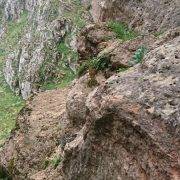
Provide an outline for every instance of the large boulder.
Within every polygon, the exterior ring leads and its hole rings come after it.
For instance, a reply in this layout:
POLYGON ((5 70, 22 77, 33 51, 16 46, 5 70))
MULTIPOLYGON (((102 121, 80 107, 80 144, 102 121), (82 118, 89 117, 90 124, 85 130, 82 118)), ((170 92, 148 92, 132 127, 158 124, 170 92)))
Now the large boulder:
POLYGON ((179 151, 180 143, 179 138, 180 122, 179 115, 180 101, 179 96, 180 80, 179 82, 180 72, 179 70, 180 66, 180 37, 176 36, 171 40, 160 46, 156 47, 147 54, 142 64, 137 65, 122 73, 115 75, 110 78, 102 85, 90 93, 86 100, 86 105, 87 111, 85 124, 78 134, 77 138, 65 145, 65 157, 63 164, 64 179, 120 179, 174 179, 179 179, 180 166, 179 161, 180 156, 179 151))

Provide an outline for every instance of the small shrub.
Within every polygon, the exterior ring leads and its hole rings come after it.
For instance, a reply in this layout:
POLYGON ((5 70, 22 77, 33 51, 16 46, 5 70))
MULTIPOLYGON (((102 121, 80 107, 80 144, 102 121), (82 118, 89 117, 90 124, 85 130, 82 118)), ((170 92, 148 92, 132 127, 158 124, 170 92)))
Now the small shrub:
POLYGON ((45 160, 42 165, 43 169, 45 169, 50 165, 52 165, 54 169, 56 169, 58 165, 59 165, 62 160, 61 156, 56 156, 58 155, 54 156, 55 157, 45 159, 45 160))
POLYGON ((105 58, 101 57, 103 58, 94 58, 84 63, 79 67, 78 71, 77 75, 78 73, 78 76, 80 76, 84 74, 86 72, 88 71, 86 70, 92 70, 92 69, 96 71, 97 72, 101 70, 103 70, 109 67, 110 62, 109 59, 105 58))
POLYGON ((62 160, 62 158, 60 156, 56 156, 50 161, 54 168, 55 169, 56 169, 58 165, 59 165, 62 160))
POLYGON ((84 63, 79 67, 78 72, 78 76, 80 76, 84 74, 88 71, 90 78, 88 82, 88 85, 89 87, 96 86, 98 83, 95 76, 96 76, 97 72, 105 69, 109 67, 110 61, 106 58, 100 57, 102 58, 94 58, 84 63))
POLYGON ((147 50, 144 46, 140 46, 142 47, 138 48, 133 57, 131 61, 130 60, 130 65, 132 65, 142 62, 143 59, 145 54, 147 51, 147 50))
POLYGON ((116 34, 117 38, 124 40, 129 40, 135 38, 137 35, 134 31, 128 28, 128 26, 123 23, 121 23, 114 21, 110 21, 108 24, 109 29, 111 30, 116 34))
POLYGON ((97 70, 98 71, 106 69, 109 65, 110 62, 109 61, 107 58, 92 58, 94 59, 90 60, 89 66, 97 70))
POLYGON ((83 63, 78 69, 77 73, 78 77, 82 76, 88 69, 88 64, 87 63, 83 63))

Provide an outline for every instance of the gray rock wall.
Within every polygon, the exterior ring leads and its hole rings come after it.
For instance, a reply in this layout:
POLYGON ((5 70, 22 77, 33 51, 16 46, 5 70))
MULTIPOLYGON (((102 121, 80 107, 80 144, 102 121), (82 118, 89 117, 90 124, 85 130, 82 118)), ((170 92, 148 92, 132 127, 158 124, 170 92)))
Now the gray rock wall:
MULTIPOLYGON (((21 13, 26 10, 28 13, 28 17, 26 25, 22 36, 19 40, 17 49, 15 47, 11 53, 7 56, 4 71, 5 78, 12 90, 22 95, 23 98, 26 99, 34 92, 38 90, 40 81, 39 73, 41 65, 47 62, 53 66, 49 68, 55 67, 60 59, 58 55, 57 48, 57 44, 64 40, 66 35, 71 33, 71 23, 63 19, 64 7, 59 1, 53 0, 44 1, 40 0, 36 1, 14 1, 8 0, 5 7, 5 18, 7 22, 9 20, 14 21, 18 21, 21 17, 21 13)), ((51 76, 51 74, 48 75, 51 76)))

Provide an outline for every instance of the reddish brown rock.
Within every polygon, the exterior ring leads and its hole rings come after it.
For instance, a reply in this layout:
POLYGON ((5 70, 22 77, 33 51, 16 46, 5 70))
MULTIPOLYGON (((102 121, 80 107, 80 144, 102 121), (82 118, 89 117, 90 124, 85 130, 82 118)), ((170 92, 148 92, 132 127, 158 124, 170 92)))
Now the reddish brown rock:
MULTIPOLYGON (((93 57, 97 56, 97 54, 103 49, 101 48, 102 44, 103 43, 108 42, 106 41, 110 38, 111 39, 116 36, 107 28, 107 27, 99 25, 91 24, 83 29, 79 35, 78 39, 77 40, 77 50, 79 54, 79 60, 77 61, 81 62, 85 60, 88 60, 93 57)), ((104 46, 103 47, 104 49, 104 46)))
POLYGON ((63 164, 64 179, 93 179, 91 180, 100 179, 143 179, 156 179, 160 180, 169 179, 175 180, 179 178, 180 168, 179 160, 180 156, 179 152, 180 142, 179 136, 180 126, 179 112, 180 104, 179 93, 180 83, 179 79, 180 75, 179 66, 180 68, 180 45, 180 36, 159 47, 152 50, 147 54, 143 63, 120 74, 113 76, 107 80, 105 84, 99 87, 89 94, 86 101, 87 112, 85 125, 79 133, 81 135, 65 146, 65 157, 63 164), (163 59, 158 55, 163 54, 163 59))
POLYGON ((95 21, 99 23, 100 22, 102 22, 107 21, 111 19, 123 22, 125 22, 135 29, 145 32, 158 32, 164 29, 168 30, 166 29, 177 27, 180 25, 180 13, 179 15, 180 7, 180 2, 176 0, 167 1, 167 0, 156 1, 148 0, 112 0, 92 0, 92 15, 95 21))

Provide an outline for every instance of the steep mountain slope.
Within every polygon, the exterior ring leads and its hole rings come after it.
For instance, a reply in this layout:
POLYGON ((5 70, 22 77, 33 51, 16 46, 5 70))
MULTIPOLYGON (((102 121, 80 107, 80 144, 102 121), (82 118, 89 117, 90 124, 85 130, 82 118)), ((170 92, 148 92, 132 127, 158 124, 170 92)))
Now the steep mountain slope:
MULTIPOLYGON (((65 10, 72 7, 71 1, 57 1, 63 10, 61 16, 65 14, 67 19, 58 21, 61 25, 53 31, 57 36, 50 39, 50 46, 56 45, 58 35, 71 47, 75 49, 78 54, 77 62, 68 64, 79 66, 76 79, 68 86, 63 89, 40 92, 28 99, 26 107, 19 114, 16 127, 0 152, 0 178, 41 180, 45 179, 50 180, 82 180, 87 179, 94 180, 98 179, 147 180, 177 180, 180 176, 180 166, 179 162, 180 156, 180 115, 180 91, 180 50, 179 1, 156 1, 152 0, 138 1, 83 0, 83 10, 78 8, 89 22, 83 29, 84 23, 76 17, 72 9, 70 9, 73 13, 67 15, 65 10), (90 24, 89 12, 95 22, 90 24), (78 23, 78 27, 72 25, 72 22, 78 23), (79 32, 77 36, 72 35, 75 31, 79 32), (84 8, 90 11, 84 13, 84 8), (140 31, 133 31, 132 27, 140 31), (128 23, 129 27, 123 23, 128 23)), ((22 50, 19 62, 27 62, 21 66, 25 70, 22 79, 26 81, 27 76, 32 75, 29 82, 33 85, 39 77, 28 71, 34 55, 26 59, 22 52, 26 52, 33 43, 29 40, 29 46, 22 50)), ((60 51, 51 51, 46 54, 42 54, 42 61, 45 62, 47 54, 53 56, 62 55, 59 61, 67 60, 70 54, 72 60, 72 50, 68 50, 64 44, 60 43, 60 51)), ((48 1, 38 0, 39 5, 35 12, 39 12, 39 8, 44 1, 47 6, 43 6, 49 13, 52 9, 48 1)), ((20 91, 24 98, 28 97, 34 89, 23 91, 20 80, 18 78, 20 91)), ((53 21, 37 21, 42 22, 40 30, 47 22, 48 28, 53 27, 53 21)), ((5 74, 8 70, 14 57, 6 61, 5 74)), ((46 37, 40 40, 40 45, 47 41, 46 37)), ((37 42, 33 55, 40 46, 37 42)), ((38 53, 35 59, 39 62, 38 53)), ((49 68, 51 63, 44 66, 49 68)), ((55 72, 50 68, 49 73, 55 72)), ((39 14, 36 18, 43 17, 39 14)), ((53 66, 58 64, 53 61, 53 66)), ((41 31, 43 37, 45 31, 41 31)), ((26 31, 31 33, 32 29, 26 31)), ((12 15, 12 19, 17 16, 12 15)))
POLYGON ((72 65, 74 64, 77 59, 76 54, 76 50, 73 44, 76 39, 76 33, 79 27, 83 26, 86 22, 83 18, 83 9, 78 1, 65 1, 51 0, 45 1, 41 0, 35 1, 10 1, 12 0, 6 2, 3 21, 4 33, 2 37, 1 47, 6 53, 6 63, 4 73, 7 82, 13 91, 17 92, 26 100, 32 93, 37 91, 44 83, 53 79, 60 81, 63 77, 61 70, 67 71, 68 75, 73 74, 75 70, 72 65), (71 51, 63 64, 64 50, 71 51), (23 21, 20 25, 19 21, 23 21), (22 26, 21 30, 18 26, 22 26), (16 27, 17 24, 18 30, 16 27))

